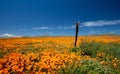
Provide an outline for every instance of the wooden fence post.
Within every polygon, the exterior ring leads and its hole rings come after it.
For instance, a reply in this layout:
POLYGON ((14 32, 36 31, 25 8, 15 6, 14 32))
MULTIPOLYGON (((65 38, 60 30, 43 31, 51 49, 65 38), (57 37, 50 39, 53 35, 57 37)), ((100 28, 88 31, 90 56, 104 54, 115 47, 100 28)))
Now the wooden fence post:
POLYGON ((78 35, 79 25, 79 21, 77 21, 76 24, 76 29, 75 40, 75 47, 76 47, 78 35))

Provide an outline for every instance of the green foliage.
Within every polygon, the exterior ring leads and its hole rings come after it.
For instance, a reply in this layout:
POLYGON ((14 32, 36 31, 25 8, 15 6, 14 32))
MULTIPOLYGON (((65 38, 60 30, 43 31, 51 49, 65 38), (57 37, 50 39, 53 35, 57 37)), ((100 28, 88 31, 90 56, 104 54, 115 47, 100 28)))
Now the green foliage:
POLYGON ((100 43, 96 43, 95 41, 90 42, 84 41, 83 40, 80 46, 81 50, 87 55, 89 55, 94 57, 97 51, 98 49, 99 51, 100 43))
POLYGON ((116 42, 105 43, 103 42, 98 42, 92 41, 90 42, 83 40, 79 47, 80 51, 82 50, 85 54, 86 55, 88 55, 92 57, 96 57, 97 53, 100 52, 104 52, 105 54, 105 56, 112 56, 120 59, 120 44, 116 42))
POLYGON ((107 50, 106 51, 104 50, 107 56, 109 56, 107 55, 115 57, 119 59, 120 59, 120 44, 115 42, 113 42, 106 44, 107 48, 106 47, 107 50))
POLYGON ((74 48, 73 48, 69 51, 76 52, 80 51, 80 48, 76 47, 74 48))
POLYGON ((0 50, 0 58, 2 58, 5 53, 6 55, 6 52, 0 50))
POLYGON ((105 66, 100 64, 99 62, 95 61, 92 60, 94 59, 90 59, 88 60, 82 60, 80 61, 76 64, 75 62, 71 64, 66 67, 62 68, 58 71, 58 74, 117 74, 120 72, 116 71, 113 70, 107 66, 105 68, 105 66))
MULTIPOLYGON (((92 41, 90 42, 86 40, 82 40, 82 41, 79 47, 72 48, 71 51, 76 53, 77 54, 78 52, 82 52, 83 58, 85 54, 86 55, 87 55, 91 57, 92 58, 96 58, 97 60, 98 61, 86 60, 79 61, 83 63, 79 63, 77 67, 74 67, 70 69, 75 71, 74 72, 68 71, 69 72, 71 73, 69 74, 119 74, 120 72, 120 44, 117 42, 109 42, 111 43, 100 42, 92 41), (115 67, 113 66, 113 62, 112 62, 115 58, 119 61, 115 63, 118 65, 115 67), (101 53, 104 55, 100 55, 103 57, 98 57, 98 54, 101 53), (101 61, 105 62, 103 63, 105 64, 100 64, 101 61)), ((81 53, 80 54, 81 56, 81 53)))
POLYGON ((80 65, 79 68, 76 72, 76 74, 98 74, 102 72, 103 72, 103 66, 101 65, 97 62, 90 60, 83 60, 82 63, 81 67, 80 65))

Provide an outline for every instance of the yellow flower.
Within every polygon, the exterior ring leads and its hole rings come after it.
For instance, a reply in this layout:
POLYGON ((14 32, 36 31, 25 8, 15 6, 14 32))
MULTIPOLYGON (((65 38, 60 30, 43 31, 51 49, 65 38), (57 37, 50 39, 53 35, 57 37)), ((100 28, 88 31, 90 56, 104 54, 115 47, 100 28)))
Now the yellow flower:
POLYGON ((115 63, 113 63, 113 66, 116 67, 118 65, 115 63))
POLYGON ((100 64, 104 64, 104 61, 101 61, 100 64))
POLYGON ((7 74, 8 72, 8 68, 5 68, 1 70, 4 72, 2 73, 7 74))
POLYGON ((0 59, 0 63, 4 64, 6 61, 6 59, 0 59))
POLYGON ((2 69, 2 65, 0 63, 0 69, 2 69))
POLYGON ((32 67, 32 65, 30 65, 25 68, 28 70, 30 70, 32 67))
POLYGON ((18 70, 19 67, 16 65, 15 64, 12 68, 12 71, 14 71, 18 70))
POLYGON ((22 67, 17 70, 17 71, 22 72, 23 72, 24 67, 22 67))

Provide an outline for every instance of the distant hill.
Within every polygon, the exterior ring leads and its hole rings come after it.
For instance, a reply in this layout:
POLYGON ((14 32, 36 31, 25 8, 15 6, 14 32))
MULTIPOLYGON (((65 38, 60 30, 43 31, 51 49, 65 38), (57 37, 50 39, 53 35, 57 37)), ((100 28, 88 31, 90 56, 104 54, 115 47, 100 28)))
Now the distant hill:
POLYGON ((85 35, 83 36, 120 36, 120 34, 109 33, 105 33, 103 34, 97 34, 85 35))

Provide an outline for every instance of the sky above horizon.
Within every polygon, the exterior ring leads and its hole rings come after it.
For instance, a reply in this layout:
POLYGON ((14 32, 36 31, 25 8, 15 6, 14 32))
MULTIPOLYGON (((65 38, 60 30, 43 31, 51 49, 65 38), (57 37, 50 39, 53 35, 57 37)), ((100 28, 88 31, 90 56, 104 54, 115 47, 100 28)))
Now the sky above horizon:
POLYGON ((77 19, 80 23, 79 30, 79 35, 101 34, 109 33, 120 34, 120 0, 51 0, 53 1, 49 0, 0 0, 0 37, 9 36, 7 37, 31 36, 38 36, 47 35, 56 36, 60 35, 73 36, 75 35, 75 26, 77 19))

